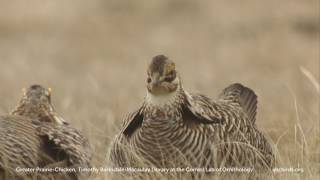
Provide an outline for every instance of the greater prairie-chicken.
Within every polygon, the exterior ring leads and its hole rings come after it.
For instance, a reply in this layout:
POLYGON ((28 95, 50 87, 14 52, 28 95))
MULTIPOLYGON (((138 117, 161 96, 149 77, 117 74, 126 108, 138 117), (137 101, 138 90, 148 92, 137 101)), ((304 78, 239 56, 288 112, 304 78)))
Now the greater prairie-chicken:
POLYGON ((252 90, 237 83, 231 85, 224 90, 216 101, 199 94, 191 94, 183 88, 180 78, 173 61, 162 55, 158 55, 153 58, 147 71, 147 93, 143 103, 137 110, 126 117, 119 133, 111 144, 109 157, 114 167, 144 167, 148 166, 165 167, 252 167, 258 170, 269 170, 274 165, 274 156, 270 145, 264 136, 257 128, 255 124, 257 101, 257 96, 252 90))
POLYGON ((63 179, 77 179, 81 177, 86 177, 88 174, 79 173, 78 167, 90 167, 90 163, 92 154, 88 140, 78 131, 57 115, 51 103, 51 89, 46 89, 39 85, 33 85, 24 91, 24 94, 20 101, 19 105, 14 109, 10 115, 0 116, 0 179, 63 179), (57 167, 70 169, 74 168, 77 172, 65 173, 45 173, 41 172, 19 173, 16 168, 38 168, 49 168, 53 169, 57 167))

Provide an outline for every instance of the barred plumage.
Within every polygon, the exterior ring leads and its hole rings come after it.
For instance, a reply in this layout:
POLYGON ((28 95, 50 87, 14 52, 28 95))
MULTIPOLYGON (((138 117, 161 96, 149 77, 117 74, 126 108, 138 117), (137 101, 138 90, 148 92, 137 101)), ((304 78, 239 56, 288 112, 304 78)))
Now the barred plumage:
POLYGON ((77 167, 90 167, 90 162, 92 154, 88 140, 77 130, 72 127, 60 117, 55 112, 51 104, 51 96, 50 91, 38 85, 33 85, 25 91, 24 95, 16 109, 10 115, 4 116, 0 116, 0 179, 22 179, 26 178, 43 179, 76 179, 88 176, 88 174, 81 174, 77 172, 73 173, 19 173, 14 170, 18 167, 21 168, 51 168, 59 167, 66 168, 74 168, 78 171, 77 167))
POLYGON ((216 102, 203 95, 189 93, 183 89, 180 79, 178 76, 173 62, 163 55, 160 55, 153 58, 148 70, 148 92, 142 106, 135 112, 129 115, 125 120, 120 132, 112 142, 110 154, 110 158, 114 166, 119 167, 136 167, 145 166, 168 167, 230 167, 234 166, 243 167, 253 167, 257 170, 264 170, 273 167, 274 161, 274 156, 270 145, 265 138, 262 133, 258 131, 255 124, 255 120, 257 99, 255 93, 251 90, 239 84, 234 84, 226 88, 219 97, 216 102))

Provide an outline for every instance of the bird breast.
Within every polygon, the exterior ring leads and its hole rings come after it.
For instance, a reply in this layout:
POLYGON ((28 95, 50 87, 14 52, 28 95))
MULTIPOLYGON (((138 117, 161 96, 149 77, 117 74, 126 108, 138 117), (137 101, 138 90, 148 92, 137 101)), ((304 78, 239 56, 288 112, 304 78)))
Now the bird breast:
POLYGON ((200 157, 202 157, 207 149, 206 146, 208 143, 207 138, 203 132, 204 127, 200 126, 191 128, 184 124, 182 119, 180 118, 176 119, 173 121, 169 119, 156 119, 145 119, 142 125, 132 137, 131 141, 131 145, 137 154, 143 155, 144 158, 150 163, 158 167, 186 166, 191 164, 199 165, 199 159, 204 159, 200 157))

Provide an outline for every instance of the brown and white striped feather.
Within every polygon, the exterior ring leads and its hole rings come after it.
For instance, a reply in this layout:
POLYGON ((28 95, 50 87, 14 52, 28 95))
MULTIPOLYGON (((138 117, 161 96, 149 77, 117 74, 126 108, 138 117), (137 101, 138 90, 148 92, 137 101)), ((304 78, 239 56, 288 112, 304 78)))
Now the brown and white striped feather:
POLYGON ((253 99, 253 103, 242 104, 247 100, 243 97, 240 98, 243 88, 237 84, 226 89, 218 101, 214 101, 207 97, 202 95, 189 94, 182 89, 177 94, 174 101, 164 106, 156 106, 145 102, 141 108, 126 118, 121 133, 116 138, 111 149, 111 158, 116 166, 131 166, 136 164, 127 159, 132 159, 131 155, 135 153, 139 158, 143 158, 151 164, 158 167, 186 166, 186 164, 200 166, 229 166, 238 165, 250 167, 273 167, 273 158, 272 149, 264 137, 256 128, 254 124, 255 107, 250 104, 256 104, 254 97, 249 91, 246 94, 249 99, 253 99))

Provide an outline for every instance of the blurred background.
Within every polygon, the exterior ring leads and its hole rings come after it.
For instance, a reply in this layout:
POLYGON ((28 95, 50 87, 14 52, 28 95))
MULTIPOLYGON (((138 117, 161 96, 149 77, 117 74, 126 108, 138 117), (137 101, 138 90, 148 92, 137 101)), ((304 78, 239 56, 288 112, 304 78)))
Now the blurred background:
MULTIPOLYGON (((142 102, 145 94, 146 68, 152 57, 159 54, 165 54, 175 61, 182 78, 185 89, 191 92, 199 92, 214 98, 228 85, 235 82, 240 82, 253 89, 259 97, 257 125, 273 144, 276 154, 278 167, 304 167, 304 174, 282 174, 278 176, 299 178, 304 177, 311 179, 319 177, 320 162, 319 155, 320 149, 319 126, 319 37, 320 25, 318 0, 270 0, 260 1, 248 0, 238 1, 232 0, 228 1, 208 0, 199 1, 187 0, 138 1, 126 0, 80 0, 76 1, 66 0, 31 0, 25 1, 1 0, 0 8, 0 114, 7 114, 17 103, 22 93, 21 88, 37 83, 53 89, 53 102, 58 112, 68 121, 83 132, 91 140, 95 153, 93 164, 97 167, 107 163, 105 157, 110 141, 118 130, 125 114, 136 109, 142 102)), ((91 178, 96 179, 108 178, 107 174, 96 174, 91 178)))

